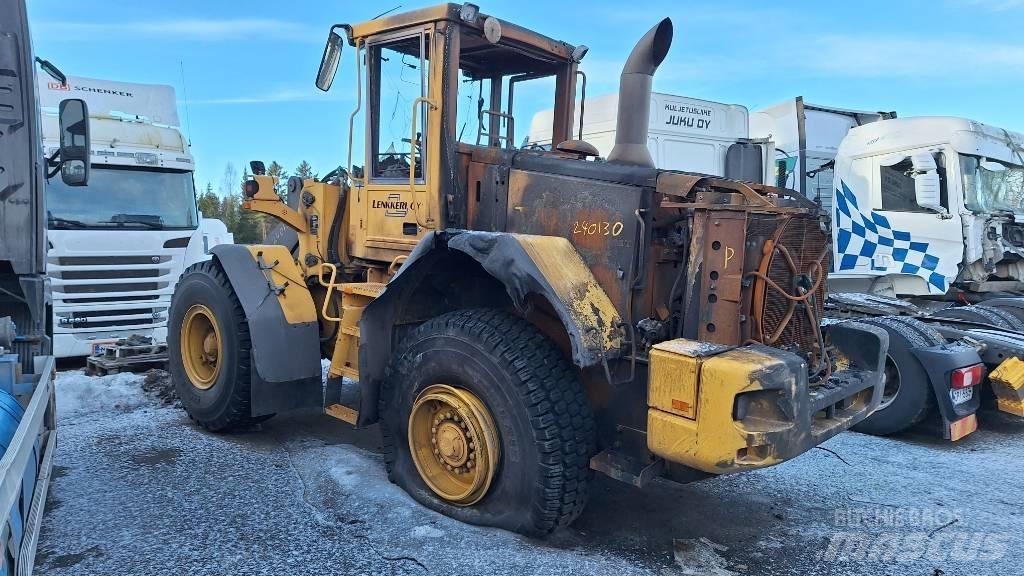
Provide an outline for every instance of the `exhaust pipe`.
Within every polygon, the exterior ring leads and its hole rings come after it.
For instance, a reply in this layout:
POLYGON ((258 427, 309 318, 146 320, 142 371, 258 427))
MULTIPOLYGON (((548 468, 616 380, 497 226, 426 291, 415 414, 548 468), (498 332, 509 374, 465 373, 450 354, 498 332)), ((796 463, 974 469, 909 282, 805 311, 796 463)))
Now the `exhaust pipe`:
POLYGON ((642 37, 630 54, 621 72, 615 145, 608 157, 608 162, 641 166, 654 168, 655 164, 647 146, 653 75, 666 56, 671 45, 673 33, 673 26, 670 18, 665 18, 642 37))

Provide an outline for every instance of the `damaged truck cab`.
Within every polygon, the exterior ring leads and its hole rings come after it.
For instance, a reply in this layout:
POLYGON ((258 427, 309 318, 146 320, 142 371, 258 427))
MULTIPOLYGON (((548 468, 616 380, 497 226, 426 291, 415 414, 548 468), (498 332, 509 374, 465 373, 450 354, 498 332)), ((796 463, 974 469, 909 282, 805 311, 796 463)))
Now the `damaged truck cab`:
POLYGON ((655 168, 646 146, 651 80, 671 45, 672 23, 666 18, 641 38, 622 72, 617 146, 605 160, 572 133, 579 64, 586 51, 481 13, 474 4, 447 4, 331 29, 316 85, 329 90, 345 43, 353 47, 358 105, 349 122, 350 144, 359 119, 365 121, 365 154, 334 179, 289 181, 290 201, 280 199, 258 162, 245 188, 246 208, 275 216, 296 233, 289 246, 217 246, 214 260, 185 271, 171 308, 171 368, 188 412, 201 424, 216 431, 258 421, 287 408, 313 404, 356 426, 381 422, 390 477, 423 504, 466 521, 537 534, 571 522, 582 510, 591 469, 640 486, 658 475, 685 480, 773 465, 797 455, 865 418, 880 402, 885 332, 853 321, 820 328, 831 249, 816 206, 792 191, 655 168), (517 108, 543 88, 554 102, 552 152, 515 148, 517 108), (320 357, 331 359, 326 390, 320 386, 320 357))

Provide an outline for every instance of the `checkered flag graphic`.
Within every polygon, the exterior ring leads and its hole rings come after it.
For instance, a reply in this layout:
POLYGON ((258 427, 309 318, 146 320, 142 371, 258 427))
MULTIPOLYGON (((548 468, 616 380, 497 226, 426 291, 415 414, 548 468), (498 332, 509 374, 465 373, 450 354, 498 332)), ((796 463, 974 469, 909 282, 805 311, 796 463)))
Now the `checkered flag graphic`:
POLYGON ((866 215, 858 206, 856 197, 845 183, 841 183, 841 190, 835 190, 835 214, 837 233, 838 270, 868 269, 878 271, 890 271, 920 276, 940 291, 946 292, 946 280, 943 275, 935 271, 939 263, 939 258, 928 253, 929 243, 912 241, 910 232, 893 229, 886 217, 869 210, 866 215), (874 264, 876 254, 891 254, 892 266, 879 267, 874 264))

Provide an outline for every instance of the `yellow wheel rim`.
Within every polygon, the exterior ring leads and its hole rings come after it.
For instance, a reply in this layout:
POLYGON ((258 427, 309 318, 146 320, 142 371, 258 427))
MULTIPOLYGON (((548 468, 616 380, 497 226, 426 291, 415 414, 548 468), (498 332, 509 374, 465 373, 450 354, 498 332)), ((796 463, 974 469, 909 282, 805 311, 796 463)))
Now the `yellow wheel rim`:
POLYGON ((421 477, 430 489, 443 499, 460 506, 472 505, 485 495, 494 477, 499 459, 499 443, 497 430, 489 411, 477 397, 466 390, 444 385, 433 385, 422 391, 414 402, 409 419, 408 438, 412 458, 421 477))
POLYGON ((212 311, 205 305, 195 304, 187 311, 182 324, 180 344, 181 356, 186 374, 194 387, 204 390, 211 388, 217 380, 223 355, 223 346, 218 324, 212 311))

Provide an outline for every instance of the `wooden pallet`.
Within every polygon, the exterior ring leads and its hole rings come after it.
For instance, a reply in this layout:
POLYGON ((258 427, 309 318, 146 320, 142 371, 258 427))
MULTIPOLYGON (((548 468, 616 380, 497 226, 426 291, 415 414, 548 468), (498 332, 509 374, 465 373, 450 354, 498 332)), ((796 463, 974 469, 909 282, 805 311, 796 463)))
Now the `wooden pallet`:
POLYGON ((141 343, 137 341, 120 340, 116 344, 106 347, 101 354, 87 357, 86 373, 92 376, 101 376, 123 372, 142 372, 153 368, 166 370, 168 361, 167 346, 163 344, 141 343))

